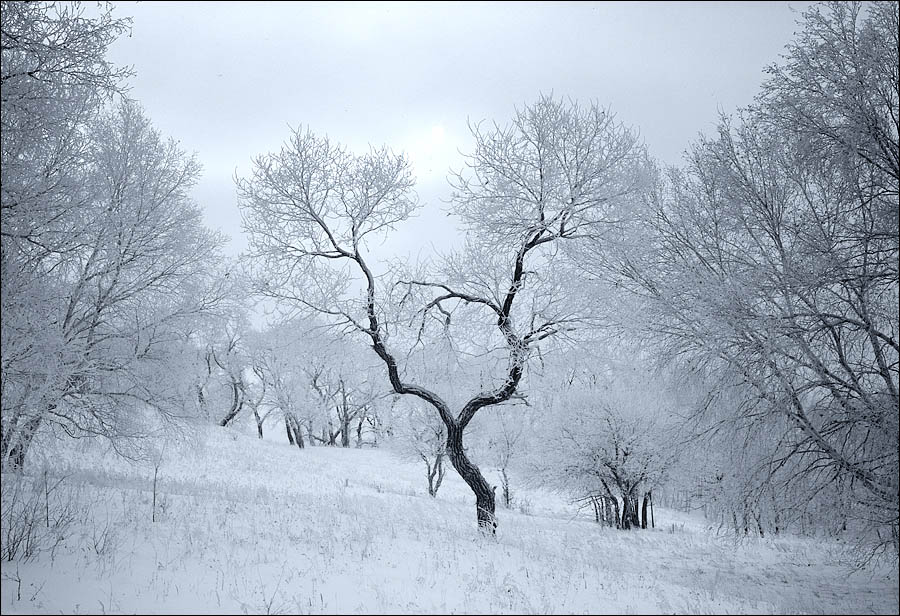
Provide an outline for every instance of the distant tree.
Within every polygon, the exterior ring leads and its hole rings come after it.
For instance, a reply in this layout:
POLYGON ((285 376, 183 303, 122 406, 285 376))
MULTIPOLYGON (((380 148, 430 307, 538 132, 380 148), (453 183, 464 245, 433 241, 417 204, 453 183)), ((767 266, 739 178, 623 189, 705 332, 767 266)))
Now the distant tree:
POLYGON ((289 441, 301 448, 309 444, 350 447, 355 432, 357 446, 362 446, 364 423, 375 423, 374 408, 384 393, 372 387, 372 383, 378 380, 369 376, 371 364, 353 360, 362 351, 345 340, 322 332, 320 324, 302 319, 294 319, 273 325, 252 340, 252 372, 266 390, 258 405, 276 410, 284 417, 289 441))
POLYGON ((531 474, 538 480, 573 495, 578 500, 594 508, 596 519, 624 529, 648 527, 648 508, 653 490, 660 487, 677 456, 677 449, 670 440, 670 428, 678 414, 668 392, 667 377, 663 374, 655 374, 632 359, 608 361, 588 368, 566 366, 567 377, 561 382, 546 385, 543 403, 553 406, 550 424, 544 427, 541 441, 531 446, 531 474))
POLYGON ((208 393, 205 397, 205 403, 208 408, 212 402, 222 406, 212 411, 216 422, 223 427, 230 425, 240 414, 250 397, 250 375, 253 371, 251 353, 245 339, 249 331, 249 323, 241 316, 235 316, 222 323, 215 336, 207 343, 205 357, 206 363, 212 383, 207 383, 207 387, 213 386, 228 393, 222 401, 221 390, 213 401, 208 393))
POLYGON ((310 388, 315 394, 324 419, 321 437, 310 435, 327 446, 336 446, 338 438, 342 447, 350 448, 353 424, 356 424, 358 447, 362 443, 362 426, 369 416, 374 403, 381 393, 372 388, 366 376, 365 366, 349 366, 320 355, 317 360, 313 358, 307 362, 304 371, 310 388))
POLYGON ((479 416, 478 438, 470 440, 482 459, 488 464, 496 468, 500 475, 499 496, 504 507, 510 508, 514 500, 510 475, 511 470, 523 457, 527 446, 525 436, 527 432, 533 429, 530 409, 523 407, 522 401, 517 399, 494 409, 491 414, 479 416))
POLYGON ((259 277, 260 292, 288 304, 329 316, 337 326, 363 334, 384 364, 394 393, 415 396, 432 407, 447 427, 447 457, 475 495, 478 527, 491 531, 496 527, 494 492, 462 445, 465 430, 480 409, 507 401, 515 394, 527 360, 539 342, 575 326, 584 312, 568 301, 560 244, 602 235, 606 227, 614 224, 642 187, 645 154, 635 134, 597 104, 586 108, 545 97, 517 112, 511 126, 472 127, 476 150, 469 156, 466 170, 454 176, 454 205, 468 232, 467 252, 448 258, 440 278, 398 279, 392 289, 395 302, 386 301, 367 253, 367 242, 411 216, 416 206, 408 160, 379 148, 359 157, 308 131, 295 130, 280 152, 256 157, 250 178, 236 178, 239 199, 259 277), (490 357, 497 369, 475 394, 460 400, 457 412, 435 389, 414 383, 396 343, 416 344, 416 330, 440 326, 466 341, 467 347, 490 357), (391 322, 390 310, 417 304, 420 325, 401 329, 399 320, 391 322), (353 284, 362 284, 362 296, 350 292, 353 284))
POLYGON ((268 331, 255 350, 254 366, 253 370, 262 383, 265 393, 260 404, 269 405, 270 413, 277 410, 282 417, 289 443, 303 450, 307 440, 303 434, 304 427, 308 430, 309 441, 312 442, 312 424, 304 426, 301 417, 303 411, 302 407, 310 403, 311 397, 306 380, 303 376, 302 369, 296 361, 300 348, 291 346, 288 340, 276 345, 272 339, 273 331, 268 331))
POLYGON ((264 434, 263 425, 271 413, 271 409, 261 412, 261 407, 266 395, 266 382, 261 377, 263 376, 258 366, 254 364, 250 368, 257 380, 247 386, 252 392, 247 394, 246 404, 250 409, 253 415, 257 429, 258 438, 263 440, 264 434))
POLYGON ((393 441, 397 450, 404 458, 425 464, 429 495, 435 498, 442 483, 446 469, 444 464, 446 455, 446 426, 431 409, 413 403, 409 409, 404 409, 393 429, 393 441))

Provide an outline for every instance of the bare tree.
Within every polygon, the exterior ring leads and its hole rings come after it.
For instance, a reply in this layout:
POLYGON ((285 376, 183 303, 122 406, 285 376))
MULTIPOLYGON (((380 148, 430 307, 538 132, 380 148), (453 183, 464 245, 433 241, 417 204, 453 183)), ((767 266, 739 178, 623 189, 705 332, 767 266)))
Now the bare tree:
MULTIPOLYGON (((277 347, 270 346, 259 350, 254 371, 265 384, 267 394, 265 400, 272 410, 278 409, 283 419, 289 443, 303 449, 306 444, 303 434, 304 427, 298 415, 302 411, 300 407, 309 403, 310 397, 306 389, 304 379, 299 377, 302 373, 289 356, 295 354, 298 350, 288 347, 277 347)), ((312 441, 311 427, 307 425, 310 443, 312 441)))
POLYGON ((230 323, 226 325, 225 336, 218 347, 210 345, 207 350, 207 362, 210 367, 214 364, 218 368, 228 392, 227 410, 223 413, 222 418, 217 421, 220 426, 226 427, 238 417, 248 399, 249 387, 246 371, 251 370, 249 352, 245 347, 243 339, 244 335, 242 329, 246 327, 246 323, 230 323))
POLYGON ((116 67, 105 58, 108 46, 129 28, 130 19, 115 19, 107 8, 94 18, 84 17, 80 3, 55 2, 35 3, 3 1, 2 6, 2 26, 0 30, 1 84, 0 139, 3 163, 0 173, 2 219, 0 230, 5 264, 9 258, 27 264, 29 271, 43 271, 52 267, 55 260, 73 249, 72 235, 79 236, 93 221, 79 211, 91 194, 83 169, 91 147, 85 129, 104 104, 125 89, 124 80, 131 75, 130 70, 116 67))
MULTIPOLYGON (((77 208, 89 195, 83 165, 90 146, 85 136, 87 123, 96 114, 104 100, 121 91, 129 71, 114 68, 104 57, 108 45, 129 26, 127 20, 113 19, 108 10, 96 19, 84 19, 79 4, 2 2, 0 36, 0 142, 3 163, 0 172, 0 250, 2 254, 2 417, 3 421, 1 458, 5 464, 15 434, 33 434, 40 422, 29 406, 47 406, 43 399, 50 396, 45 379, 24 376, 52 370, 45 352, 62 344, 57 332, 45 326, 52 318, 56 290, 45 280, 57 265, 78 243, 72 241, 86 225, 77 208)), ((25 446, 17 449, 16 459, 24 459, 25 446)))
POLYGON ((266 397, 266 392, 267 394, 265 375, 260 366, 254 363, 252 370, 257 380, 257 393, 247 401, 252 410, 256 424, 259 439, 263 439, 264 434, 263 425, 273 410, 271 408, 261 413, 260 409, 266 397))
MULTIPOLYGON (((72 434, 97 434, 111 437, 140 434, 141 408, 180 415, 183 401, 168 384, 167 362, 176 342, 224 298, 222 275, 214 269, 222 239, 202 226, 200 209, 189 201, 187 192, 199 172, 195 161, 180 151, 174 142, 164 142, 135 103, 125 103, 96 118, 89 128, 90 156, 83 169, 90 192, 71 216, 93 221, 68 238, 67 250, 42 260, 43 266, 24 265, 31 277, 19 289, 37 292, 3 297, 3 461, 20 468, 37 429, 45 420, 72 434), (47 320, 35 322, 33 306, 47 320)), ((4 290, 9 271, 4 259, 4 290)))
POLYGON ((499 406, 489 415, 480 417, 481 421, 477 427, 483 444, 477 443, 482 446, 476 448, 484 450, 483 456, 500 472, 500 496, 504 507, 510 508, 514 501, 510 475, 511 470, 522 456, 525 445, 525 434, 533 429, 530 414, 521 407, 521 400, 514 400, 520 404, 509 403, 499 406))
POLYGON ((355 426, 357 445, 361 445, 363 434, 362 423, 370 420, 374 424, 374 406, 384 393, 374 388, 372 383, 380 380, 369 376, 370 362, 360 362, 356 358, 363 350, 337 337, 326 335, 321 331, 321 325, 300 318, 273 326, 253 338, 251 354, 252 370, 266 390, 258 405, 278 410, 284 418, 289 441, 299 447, 318 442, 324 445, 350 447, 355 426), (318 433, 315 426, 322 427, 318 433))
POLYGON ((437 320, 452 327, 454 312, 474 319, 466 324, 470 339, 503 365, 455 411, 437 391, 410 381, 402 355, 392 348, 391 335, 401 335, 388 317, 391 306, 380 300, 379 280, 366 254, 367 241, 406 219, 416 207, 408 161, 381 148, 358 157, 308 131, 296 130, 278 153, 255 157, 251 178, 236 178, 240 203, 260 277, 260 291, 270 297, 329 316, 338 325, 364 334, 384 364, 393 392, 418 397, 435 409, 447 429, 447 456, 475 495, 478 526, 492 532, 496 526, 494 492, 463 448, 463 432, 480 409, 507 401, 515 394, 530 352, 539 342, 574 326, 583 313, 569 302, 558 271, 564 267, 559 244, 598 235, 617 218, 642 184, 644 152, 635 135, 596 104, 586 108, 545 97, 518 112, 510 127, 473 128, 476 145, 465 170, 454 176, 454 203, 470 237, 467 254, 448 258, 442 282, 423 278, 400 280, 394 289, 403 289, 401 305, 422 299, 419 331, 437 320), (362 287, 361 295, 350 293, 362 287))
POLYGON ((404 458, 425 464, 429 495, 435 498, 442 483, 446 469, 444 463, 446 455, 446 428, 440 417, 431 410, 413 402, 409 404, 410 408, 400 410, 401 415, 392 430, 394 443, 397 450, 404 458))
POLYGON ((666 374, 651 372, 645 359, 617 359, 611 350, 606 360, 589 366, 570 355, 565 367, 557 366, 542 377, 545 382, 541 404, 553 407, 553 417, 541 440, 531 445, 531 475, 544 484, 558 487, 594 509, 595 519, 624 529, 646 528, 652 491, 661 486, 677 456, 675 444, 670 439, 670 428, 679 412, 666 374), (564 379, 559 378, 560 371, 566 374, 564 379))
POLYGON ((898 148, 897 5, 888 3, 871 4, 865 20, 859 3, 835 3, 814 7, 804 14, 803 28, 780 66, 773 67, 757 101, 736 123, 723 118, 718 135, 695 144, 685 170, 672 170, 661 179, 644 225, 634 232, 643 246, 622 262, 620 283, 644 296, 653 334, 674 353, 709 371, 740 379, 753 394, 734 408, 736 420, 777 435, 769 460, 760 460, 759 476, 785 490, 803 491, 811 499, 832 484, 849 486, 868 526, 896 545, 898 518, 898 292, 898 148))
POLYGON ((328 446, 336 446, 338 437, 342 447, 350 447, 352 423, 357 422, 357 430, 361 432, 361 427, 366 418, 370 408, 378 394, 367 387, 368 383, 355 383, 356 377, 342 367, 330 365, 327 357, 320 357, 318 361, 309 362, 304 369, 310 387, 316 396, 323 418, 322 436, 318 437, 311 433, 311 437, 328 446))

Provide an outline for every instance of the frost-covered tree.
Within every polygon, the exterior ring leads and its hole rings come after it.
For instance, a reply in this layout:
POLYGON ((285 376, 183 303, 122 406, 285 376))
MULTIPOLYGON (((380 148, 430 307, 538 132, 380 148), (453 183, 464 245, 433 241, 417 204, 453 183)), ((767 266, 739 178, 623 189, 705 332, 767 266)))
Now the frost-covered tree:
MULTIPOLYGON (((41 381, 27 382, 29 372, 42 370, 47 349, 61 344, 55 332, 46 328, 56 291, 45 279, 47 274, 72 247, 71 238, 86 226, 76 211, 85 198, 86 189, 82 166, 90 147, 84 135, 86 125, 105 100, 121 90, 127 73, 104 60, 106 47, 128 27, 127 21, 114 19, 107 10, 99 19, 83 19, 78 4, 3 2, 0 18, 0 146, 2 153, 0 172, 0 256, 2 260, 2 386, 3 434, 1 451, 4 464, 16 430, 31 434, 38 425, 38 419, 22 419, 30 398, 43 397, 41 381)), ((15 458, 24 458, 24 448, 19 448, 15 458)))
MULTIPOLYGON (((283 422, 289 443, 303 449, 312 438, 304 435, 304 429, 310 436, 313 430, 312 421, 318 414, 310 413, 310 407, 316 405, 303 370, 305 357, 308 350, 302 347, 298 332, 275 326, 257 334, 251 344, 251 369, 263 393, 256 409, 266 408, 266 417, 276 412, 283 422)), ((257 421, 258 431, 261 431, 262 416, 257 421)))
POLYGON ((327 446, 336 446, 339 437, 341 447, 350 447, 353 432, 355 428, 357 445, 362 446, 362 433, 365 423, 372 420, 373 407, 376 401, 382 394, 374 384, 382 379, 369 379, 368 366, 348 363, 346 359, 359 355, 343 341, 334 341, 331 351, 340 350, 341 358, 325 355, 311 356, 304 369, 308 385, 315 394, 321 413, 323 427, 321 437, 313 434, 310 436, 327 446))
POLYGON ((447 430, 447 456, 474 494, 479 528, 495 529, 495 494, 464 448, 463 434, 478 411, 514 397, 529 356, 541 341, 571 328, 584 317, 584 307, 571 300, 560 245, 600 235, 618 220, 642 185, 645 153, 635 134, 598 105, 586 107, 545 97, 518 111, 509 126, 472 127, 476 146, 464 170, 452 177, 454 210, 467 230, 467 250, 447 258, 438 271, 415 278, 397 277, 389 288, 381 288, 368 243, 410 216, 417 207, 408 160, 385 149, 373 149, 359 157, 307 130, 295 130, 279 152, 256 157, 251 176, 237 179, 239 199, 259 277, 261 292, 282 302, 329 316, 337 326, 362 334, 384 364, 393 392, 418 398, 438 413, 447 430), (408 350, 422 340, 415 333, 434 327, 446 328, 458 354, 476 354, 491 367, 474 392, 437 393, 435 385, 416 381, 402 346, 408 350), (390 317, 413 306, 419 319, 412 325, 390 317))
POLYGON ((535 419, 533 413, 538 410, 530 402, 532 396, 529 392, 535 386, 525 377, 520 391, 521 396, 493 409, 491 413, 479 415, 474 426, 473 432, 469 439, 469 446, 473 451, 473 455, 482 461, 482 465, 495 469, 499 475, 499 482, 496 493, 505 509, 512 507, 514 502, 513 480, 512 474, 521 464, 528 453, 527 435, 536 429, 539 434, 543 431, 540 426, 535 426, 535 419))
POLYGON ((802 31, 789 46, 783 63, 771 68, 758 100, 735 121, 723 119, 716 137, 703 139, 691 149, 686 168, 663 174, 643 224, 635 229, 636 247, 621 264, 619 283, 644 297, 653 337, 670 351, 711 373, 739 379, 752 393, 744 403, 733 406, 735 420, 768 432, 776 443, 758 476, 786 491, 813 496, 839 483, 852 492, 841 503, 854 503, 854 514, 889 543, 897 541, 898 507, 898 227, 898 6, 891 3, 817 5, 804 14, 802 31))
POLYGON ((21 251, 4 252, 3 286, 3 461, 20 467, 34 434, 42 423, 50 423, 73 435, 95 434, 111 437, 141 434, 139 416, 147 409, 180 416, 184 402, 168 384, 168 359, 182 338, 224 298, 222 275, 214 270, 222 240, 202 225, 200 210, 187 195, 200 169, 173 141, 164 140, 134 103, 126 102, 96 117, 86 128, 88 143, 83 163, 80 202, 65 215, 82 222, 40 260, 27 260, 21 251))
POLYGON ((184 360, 181 344, 200 320, 222 297, 213 270, 221 240, 202 227, 199 210, 186 196, 200 169, 195 161, 157 133, 134 102, 112 103, 123 92, 128 70, 115 67, 105 57, 108 46, 128 28, 128 20, 114 18, 108 9, 101 8, 97 17, 86 17, 80 3, 3 2, 0 49, 2 173, 0 193, 0 251, 2 258, 2 464, 20 468, 37 429, 51 423, 73 435, 96 434, 115 436, 141 433, 139 416, 149 408, 180 415, 184 392, 167 368, 184 360))
POLYGON ((231 426, 254 396, 251 392, 252 352, 247 343, 247 337, 252 334, 247 317, 237 308, 208 321, 198 336, 197 356, 200 375, 197 384, 197 401, 203 415, 209 420, 223 427, 231 426))
POLYGON ((289 442, 302 448, 309 444, 350 447, 355 433, 356 446, 362 446, 364 427, 375 423, 374 413, 378 398, 385 393, 373 386, 384 378, 369 378, 373 361, 366 363, 354 359, 365 350, 354 346, 352 342, 323 332, 320 324, 302 319, 295 319, 276 324, 251 338, 250 369, 254 376, 248 387, 259 400, 255 407, 276 411, 283 417, 289 442))
POLYGON ((394 407, 399 414, 392 428, 392 444, 396 451, 407 460, 424 463, 429 495, 435 498, 443 481, 446 469, 444 464, 446 455, 446 428, 439 416, 430 409, 414 402, 405 403, 401 401, 394 407))
POLYGON ((559 359, 539 377, 541 392, 531 403, 551 406, 550 418, 528 448, 530 473, 534 479, 570 495, 578 501, 594 508, 596 519, 624 529, 648 527, 648 512, 653 490, 661 487, 678 453, 672 429, 676 418, 683 412, 673 394, 670 377, 664 373, 651 371, 648 360, 637 354, 630 359, 618 358, 610 351, 605 358, 598 354, 582 352, 580 358, 571 353, 563 363, 559 359))
POLYGON ((3 162, 0 174, 0 233, 5 264, 13 260, 34 270, 45 260, 44 268, 51 268, 57 258, 73 250, 73 239, 94 221, 81 215, 80 208, 90 199, 91 191, 82 168, 90 158, 90 142, 85 129, 104 104, 123 91, 130 70, 116 67, 105 58, 108 46, 129 28, 129 20, 113 18, 111 10, 103 10, 94 18, 85 17, 80 2, 11 2, 3 1, 0 34, 0 104, 0 142, 3 162))

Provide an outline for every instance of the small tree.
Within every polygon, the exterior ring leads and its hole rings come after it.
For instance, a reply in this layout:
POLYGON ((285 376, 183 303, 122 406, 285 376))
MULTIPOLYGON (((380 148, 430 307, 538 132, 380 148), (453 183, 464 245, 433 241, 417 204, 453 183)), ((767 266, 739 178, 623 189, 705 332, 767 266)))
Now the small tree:
POLYGON ((497 408, 489 415, 480 418, 479 430, 480 440, 478 449, 484 449, 482 456, 500 473, 500 496, 504 507, 510 508, 514 501, 510 477, 510 471, 524 454, 526 432, 531 429, 528 413, 518 405, 508 403, 497 408))
POLYGON ((265 422, 274 409, 270 408, 261 412, 261 407, 266 399, 267 389, 267 385, 266 376, 263 367, 259 364, 254 362, 251 368, 255 378, 255 382, 253 386, 254 393, 248 398, 247 403, 251 408, 257 428, 258 438, 263 439, 264 434, 263 427, 265 422))
POLYGON ((400 415, 392 430, 396 450, 405 458, 425 464, 429 495, 435 498, 442 483, 446 468, 444 464, 446 453, 446 429, 444 424, 434 412, 420 404, 410 403, 410 408, 400 409, 400 415))
POLYGON ((534 403, 551 406, 553 414, 540 439, 530 443, 528 465, 534 478, 569 494, 594 509, 595 519, 625 529, 647 527, 652 491, 661 486, 677 454, 672 426, 683 411, 679 408, 667 374, 648 370, 634 358, 617 358, 618 352, 608 351, 603 359, 592 353, 570 353, 563 365, 558 357, 540 376, 535 376, 533 386, 542 386, 541 400, 534 403))

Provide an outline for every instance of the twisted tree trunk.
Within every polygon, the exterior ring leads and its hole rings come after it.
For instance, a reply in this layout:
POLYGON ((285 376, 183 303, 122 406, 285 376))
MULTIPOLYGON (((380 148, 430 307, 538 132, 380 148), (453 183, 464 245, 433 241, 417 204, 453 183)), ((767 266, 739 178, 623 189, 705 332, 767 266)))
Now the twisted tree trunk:
POLYGON ((225 427, 238 415, 242 408, 244 402, 242 389, 238 381, 232 380, 231 386, 232 388, 232 402, 231 407, 224 417, 220 422, 220 427, 225 427))
POLYGON ((476 465, 470 461, 464 450, 463 443, 463 433, 464 429, 455 422, 447 427, 447 452, 453 466, 476 496, 476 506, 477 522, 480 530, 494 534, 497 526, 495 511, 495 496, 492 488, 485 479, 476 465))

